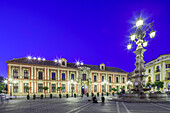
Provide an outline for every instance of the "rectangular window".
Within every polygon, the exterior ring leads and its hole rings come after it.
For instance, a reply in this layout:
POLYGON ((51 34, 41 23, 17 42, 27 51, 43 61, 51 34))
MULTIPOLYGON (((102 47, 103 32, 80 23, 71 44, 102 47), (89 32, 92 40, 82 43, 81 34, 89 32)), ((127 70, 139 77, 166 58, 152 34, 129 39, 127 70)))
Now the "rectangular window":
POLYGON ((96 76, 95 74, 94 76, 94 82, 96 82, 97 81, 96 76))
POLYGON ((18 70, 14 69, 13 72, 13 76, 14 78, 18 78, 18 70))
POLYGON ((119 92, 119 86, 116 86, 117 92, 119 92))
POLYGON ((94 92, 97 92, 97 85, 94 85, 94 92))
POLYGON ((62 80, 65 80, 65 73, 62 73, 62 80))
POLYGON ((65 91, 65 84, 62 84, 63 90, 62 88, 62 93, 66 92, 65 91))
POLYGON ((29 77, 28 70, 25 70, 24 73, 24 79, 28 79, 29 77))
POLYGON ((122 81, 124 84, 125 82, 125 78, 123 76, 122 81))
POLYGON ((105 88, 103 84, 102 87, 102 92, 105 92, 105 88))
POLYGON ((56 92, 56 84, 52 84, 52 92, 56 92))
POLYGON ((155 76, 155 81, 160 81, 160 74, 159 74, 155 76))
POLYGON ((43 72, 40 71, 38 72, 39 80, 43 80, 43 72))
POLYGON ((102 83, 104 80, 104 76, 102 76, 102 83))
POLYGON ((109 92, 113 91, 111 90, 112 88, 111 84, 110 86, 109 84, 109 92))
POLYGON ((54 72, 52 72, 52 80, 56 80, 56 73, 54 72))
POLYGON ((43 85, 44 84, 40 83, 38 85, 38 92, 43 92, 43 85))
POLYGON ((166 64, 166 68, 170 68, 170 64, 166 64))
POLYGON ((13 93, 18 93, 18 83, 14 84, 13 85, 13 93))
POLYGON ((71 84, 71 92, 74 92, 75 91, 74 84, 71 84))
POLYGON ((82 74, 82 80, 85 81, 86 81, 86 74, 82 74))
POLYGON ((170 80, 170 72, 168 72, 168 80, 170 80))
POLYGON ((109 83, 111 83, 111 76, 109 76, 109 83))
POLYGON ((28 93, 28 88, 26 88, 30 86, 29 85, 28 83, 24 83, 24 93, 28 93))
POLYGON ((71 80, 74 80, 74 74, 71 74, 71 80))
POLYGON ((116 83, 119 83, 119 79, 120 78, 116 77, 116 83))

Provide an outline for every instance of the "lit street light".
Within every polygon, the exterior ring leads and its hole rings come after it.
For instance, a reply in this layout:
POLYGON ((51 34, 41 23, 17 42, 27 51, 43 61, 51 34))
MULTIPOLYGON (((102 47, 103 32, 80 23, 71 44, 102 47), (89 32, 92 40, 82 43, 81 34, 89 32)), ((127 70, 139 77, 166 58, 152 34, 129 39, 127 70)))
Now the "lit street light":
POLYGON ((4 83, 9 85, 10 87, 10 91, 9 89, 10 93, 10 99, 12 99, 12 84, 14 84, 18 81, 13 81, 12 78, 10 78, 5 80, 4 79, 4 83))
MULTIPOLYGON (((142 47, 147 47, 148 43, 147 39, 148 37, 146 36, 147 32, 151 32, 147 34, 151 37, 149 38, 154 38, 156 33, 156 31, 154 31, 152 27, 154 22, 154 20, 151 24, 150 22, 144 29, 144 21, 140 15, 140 14, 139 12, 139 17, 137 21, 136 22, 136 26, 133 27, 133 32, 130 36, 129 40, 129 44, 127 45, 127 49, 131 49, 132 47, 132 43, 135 43, 137 46, 136 50, 134 52, 136 55, 136 64, 135 62, 136 67, 135 72, 135 76, 132 78, 135 78, 135 82, 134 83, 135 89, 134 93, 138 93, 142 98, 143 95, 143 97, 145 96, 142 83, 143 79, 147 76, 143 74, 145 72, 145 68, 144 65, 145 61, 143 59, 143 55, 146 50, 142 47)), ((130 82, 129 83, 130 85, 130 82)))

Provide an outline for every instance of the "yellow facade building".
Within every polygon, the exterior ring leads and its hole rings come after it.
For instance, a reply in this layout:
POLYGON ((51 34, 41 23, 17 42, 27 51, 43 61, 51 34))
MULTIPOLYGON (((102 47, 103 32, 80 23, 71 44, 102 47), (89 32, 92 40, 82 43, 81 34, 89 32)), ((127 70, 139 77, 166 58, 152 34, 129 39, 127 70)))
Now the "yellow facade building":
POLYGON ((128 73, 118 68, 105 66, 105 64, 95 65, 88 65, 80 63, 77 64, 73 63, 68 63, 66 59, 62 58, 59 60, 51 61, 33 57, 35 58, 20 58, 7 61, 8 67, 8 79, 11 78, 13 83, 12 83, 11 87, 8 87, 8 93, 12 92, 12 95, 21 96, 27 95, 27 92, 24 86, 28 86, 32 88, 29 91, 31 96, 32 95, 34 94, 39 95, 44 94, 43 87, 46 86, 49 88, 46 92, 47 92, 47 95, 52 94, 58 96, 60 92, 56 90, 59 86, 64 88, 61 92, 62 96, 67 94, 71 95, 72 92, 78 94, 76 95, 80 95, 83 93, 87 93, 91 94, 92 93, 96 94, 98 93, 107 92, 112 93, 111 88, 115 87, 119 92, 121 87, 125 86, 125 91, 127 88, 126 83, 127 79, 127 75, 128 73))
MULTIPOLYGON (((149 76, 148 77, 147 76, 145 80, 147 84, 148 81, 149 82, 154 83, 156 81, 163 81, 164 83, 164 87, 160 90, 165 91, 170 90, 170 54, 163 54, 165 55, 160 55, 158 58, 151 61, 145 64, 146 71, 145 74, 149 76)), ((152 91, 154 90, 152 87, 152 91)))

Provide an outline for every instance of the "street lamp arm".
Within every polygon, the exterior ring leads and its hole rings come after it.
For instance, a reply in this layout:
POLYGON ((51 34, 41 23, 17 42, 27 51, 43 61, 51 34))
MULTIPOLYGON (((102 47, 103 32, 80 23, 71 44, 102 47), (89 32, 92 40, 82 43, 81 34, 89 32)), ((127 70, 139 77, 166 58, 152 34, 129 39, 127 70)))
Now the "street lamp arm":
POLYGON ((148 30, 152 29, 154 21, 150 23, 146 26, 145 31, 150 31, 148 30))

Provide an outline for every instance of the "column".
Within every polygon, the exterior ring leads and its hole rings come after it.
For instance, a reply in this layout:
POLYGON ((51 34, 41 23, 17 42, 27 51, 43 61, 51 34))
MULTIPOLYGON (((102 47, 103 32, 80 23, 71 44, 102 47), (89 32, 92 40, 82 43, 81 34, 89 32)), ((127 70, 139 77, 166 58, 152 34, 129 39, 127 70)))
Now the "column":
POLYGON ((59 72, 59 68, 58 71, 58 82, 59 80, 59 75, 60 77, 59 72))
POLYGON ((108 85, 106 83, 106 93, 107 91, 107 87, 108 85))
POLYGON ((46 70, 46 66, 44 70, 45 79, 46 81, 46 73, 47 75, 46 70))
MULTIPOLYGON (((164 81, 166 77, 166 66, 164 65, 166 65, 164 61, 162 68, 162 72, 163 70, 162 75, 163 73, 163 79, 162 77, 161 82, 163 80, 164 81)), ((160 74, 160 76, 161 76, 161 75, 160 74)))
POLYGON ((37 71, 36 73, 36 67, 34 67, 34 74, 35 80, 37 78, 36 75, 37 71))
POLYGON ((76 76, 78 81, 78 71, 76 71, 76 76))
POLYGON ((66 73, 66 80, 69 81, 69 70, 67 70, 66 73))
POLYGON ((49 80, 49 66, 47 69, 47 80, 49 80))
POLYGON ((154 74, 154 67, 151 67, 151 80, 153 84, 154 80, 154 76, 153 78, 154 74))
MULTIPOLYGON (((21 81, 17 84, 20 86, 18 86, 20 90, 20 93, 24 92, 23 91, 23 82, 21 81)), ((12 92, 13 92, 13 91, 12 90, 12 92)))
POLYGON ((37 93, 37 82, 33 83, 35 84, 34 90, 35 88, 34 92, 37 93))
POLYGON ((69 85, 69 84, 67 84, 68 94, 69 92, 69 88, 70 90, 69 85))
POLYGON ((34 79, 33 76, 33 66, 31 66, 30 70, 31 68, 31 78, 29 79, 34 79))
POLYGON ((22 79, 23 78, 22 73, 22 66, 20 66, 20 77, 18 78, 22 79))

